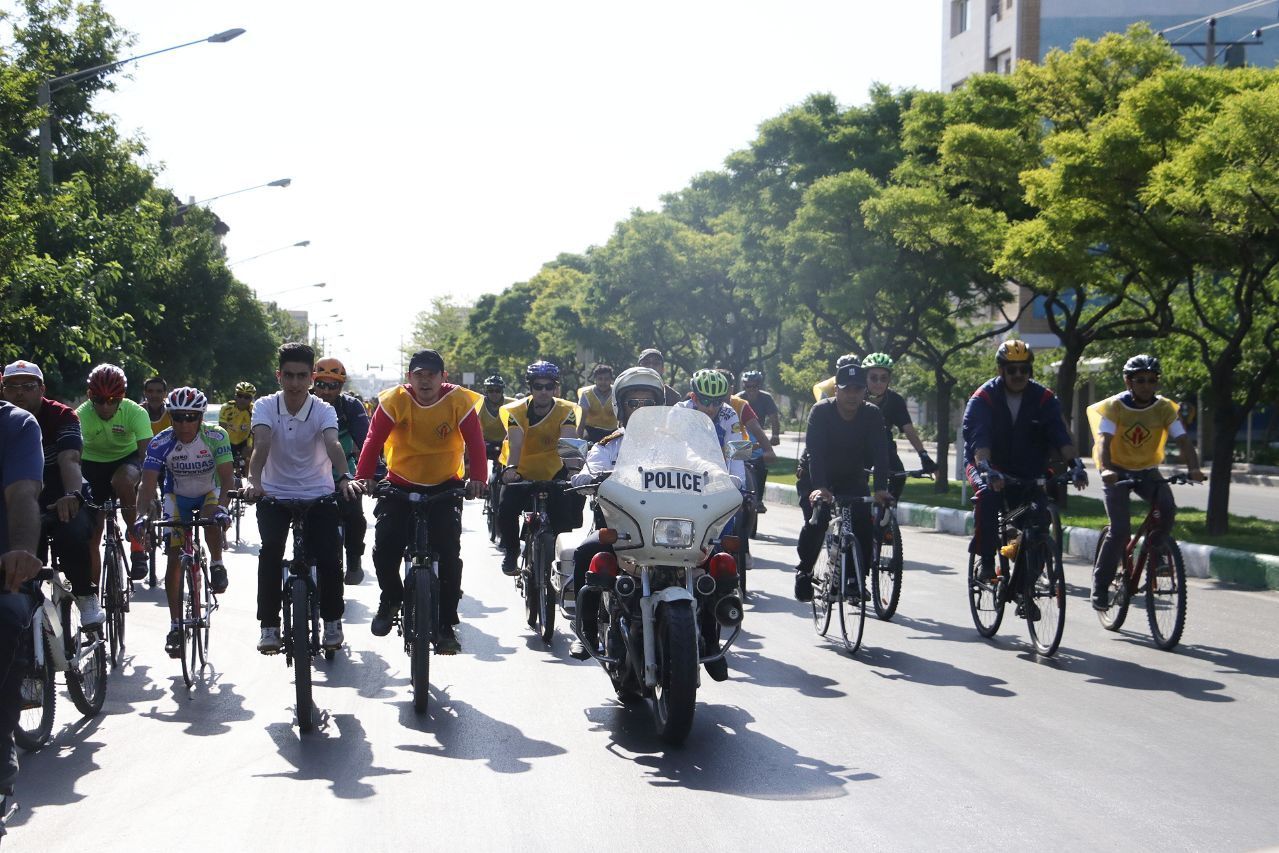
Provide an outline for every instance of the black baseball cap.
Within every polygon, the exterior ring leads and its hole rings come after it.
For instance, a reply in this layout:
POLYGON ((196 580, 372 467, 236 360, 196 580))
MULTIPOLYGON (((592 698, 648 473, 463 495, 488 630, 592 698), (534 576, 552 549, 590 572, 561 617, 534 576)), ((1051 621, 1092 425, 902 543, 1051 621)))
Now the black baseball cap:
POLYGON ((839 368, 836 377, 836 384, 838 388, 856 387, 867 388, 866 370, 859 365, 855 364, 847 364, 839 368))
POLYGON ((425 369, 440 372, 444 371, 444 362, 442 357, 436 350, 424 349, 413 354, 409 362, 408 371, 411 373, 419 369, 425 369))

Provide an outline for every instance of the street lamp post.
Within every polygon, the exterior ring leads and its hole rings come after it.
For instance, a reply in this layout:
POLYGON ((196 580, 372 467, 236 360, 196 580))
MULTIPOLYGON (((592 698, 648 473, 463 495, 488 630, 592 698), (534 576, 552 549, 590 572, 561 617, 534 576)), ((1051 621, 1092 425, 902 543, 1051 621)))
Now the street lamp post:
POLYGON ((282 178, 265 183, 213 196, 197 201, 192 201, 178 206, 178 212, 181 213, 194 206, 204 204, 219 199, 261 188, 270 187, 275 187, 286 188, 291 184, 292 178, 282 178))
POLYGON ((70 85, 95 74, 112 70, 122 65, 159 54, 202 43, 225 43, 246 32, 243 28, 233 28, 205 38, 122 59, 41 81, 38 85, 37 99, 42 116, 39 132, 39 166, 41 177, 47 187, 53 184, 51 155, 52 137, 51 96, 53 91, 66 85, 70 85))
POLYGON ((257 259, 277 252, 296 247, 306 247, 310 245, 311 240, 303 240, 288 245, 275 248, 255 255, 229 262, 227 265, 229 267, 257 259))
POLYGON ((268 298, 273 298, 281 294, 310 288, 323 288, 327 286, 325 282, 318 283, 288 288, 268 294, 267 295, 268 298))

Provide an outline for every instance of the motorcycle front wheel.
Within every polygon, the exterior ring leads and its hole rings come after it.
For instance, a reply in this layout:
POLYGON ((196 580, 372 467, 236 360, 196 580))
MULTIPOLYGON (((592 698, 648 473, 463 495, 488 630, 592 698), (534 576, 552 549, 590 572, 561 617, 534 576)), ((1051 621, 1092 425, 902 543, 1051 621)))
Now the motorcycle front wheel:
POLYGON ((654 709, 657 733, 664 742, 678 746, 686 739, 691 728, 695 709, 698 678, 698 650, 696 629, 692 601, 678 600, 664 604, 659 610, 655 619, 658 680, 654 696, 654 709))

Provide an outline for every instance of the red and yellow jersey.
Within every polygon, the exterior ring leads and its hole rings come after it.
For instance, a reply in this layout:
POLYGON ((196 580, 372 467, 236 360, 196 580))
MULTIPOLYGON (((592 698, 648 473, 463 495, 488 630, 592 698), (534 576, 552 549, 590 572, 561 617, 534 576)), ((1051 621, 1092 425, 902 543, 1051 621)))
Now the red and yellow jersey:
MULTIPOLYGON (((159 419, 152 418, 150 423, 153 436, 172 426, 172 421, 169 413, 167 407, 162 410, 159 419)), ((148 416, 150 416, 150 411, 148 410, 148 416)))
POLYGON ((1112 465, 1128 470, 1141 470, 1156 467, 1163 462, 1167 440, 1172 430, 1177 436, 1183 432, 1174 428, 1178 421, 1178 405, 1165 398, 1157 396, 1152 404, 1144 408, 1135 408, 1124 402, 1125 392, 1089 405, 1087 412, 1094 439, 1094 461, 1101 470, 1101 435, 1103 428, 1108 432, 1113 429, 1110 445, 1110 458, 1112 465))
POLYGON ((591 386, 582 392, 579 404, 582 412, 582 424, 589 427, 607 430, 616 430, 618 423, 613 407, 611 391, 601 399, 595 387, 591 386))
MULTIPOLYGON (((489 413, 485 397, 481 396, 475 407, 480 420, 483 435, 486 442, 501 442, 505 439, 507 430, 505 421, 501 412, 501 406, 495 414, 489 413)), ((501 405, 504 406, 514 402, 513 398, 504 397, 501 405)))
POLYGON ((461 428, 462 421, 474 410, 482 396, 468 389, 453 386, 431 405, 423 405, 415 400, 407 387, 400 385, 381 392, 378 399, 380 408, 393 423, 383 448, 388 471, 405 482, 426 486, 436 485, 452 478, 461 476, 465 444, 461 428))
MULTIPOLYGON (((563 466, 557 447, 563 425, 577 426, 577 406, 570 401, 556 398, 549 413, 530 428, 528 421, 528 408, 531 398, 526 398, 502 407, 501 412, 507 421, 508 427, 517 426, 524 432, 520 460, 516 470, 525 480, 550 480, 563 466)), ((502 460, 505 464, 508 457, 509 444, 503 448, 502 460)))

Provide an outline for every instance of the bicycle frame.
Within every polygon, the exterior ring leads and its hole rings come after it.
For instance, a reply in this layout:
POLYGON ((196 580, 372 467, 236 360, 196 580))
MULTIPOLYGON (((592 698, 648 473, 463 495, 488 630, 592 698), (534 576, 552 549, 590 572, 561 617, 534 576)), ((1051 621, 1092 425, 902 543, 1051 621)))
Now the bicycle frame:
MULTIPOLYGON (((1152 501, 1146 516, 1142 523, 1130 536, 1123 550, 1123 571, 1128 583, 1128 593, 1131 597, 1138 591, 1142 577, 1150 571, 1150 549, 1138 546, 1150 541, 1151 534, 1157 531, 1162 518, 1157 502, 1152 501)), ((1175 475, 1161 480, 1163 483, 1171 485, 1189 482, 1183 475, 1175 475)), ((1131 489, 1140 482, 1130 477, 1116 482, 1111 486, 1126 486, 1131 489)))

